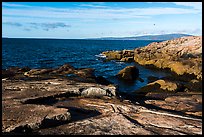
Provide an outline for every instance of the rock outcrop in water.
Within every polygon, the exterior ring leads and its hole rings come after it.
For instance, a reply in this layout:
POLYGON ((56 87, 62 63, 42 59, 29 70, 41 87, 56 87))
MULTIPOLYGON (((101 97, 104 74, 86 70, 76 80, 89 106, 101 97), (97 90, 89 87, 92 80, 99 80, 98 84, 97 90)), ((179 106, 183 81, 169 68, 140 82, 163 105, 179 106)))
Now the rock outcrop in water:
POLYGON ((160 80, 157 80, 153 82, 147 84, 147 85, 136 91, 137 93, 142 92, 142 93, 155 92, 163 92, 167 91, 168 92, 172 92, 174 93, 180 91, 180 89, 182 85, 181 85, 178 83, 172 81, 159 79, 160 80))
POLYGON ((125 62, 129 62, 134 61, 134 50, 124 50, 122 51, 106 51, 101 53, 104 55, 105 55, 107 60, 119 60, 125 62))
MULTIPOLYGON (((168 78, 165 80, 171 81, 177 85, 179 89, 175 88, 174 88, 176 92, 177 91, 191 91, 200 92, 202 87, 202 37, 200 36, 190 36, 188 37, 184 37, 176 39, 164 41, 162 42, 154 42, 144 47, 138 48, 134 50, 130 50, 126 51, 127 50, 120 51, 114 52, 116 51, 109 51, 101 53, 104 54, 107 58, 108 59, 114 59, 118 60, 123 61, 127 60, 129 58, 134 58, 134 61, 139 64, 145 66, 149 68, 155 68, 167 71, 172 73, 173 77, 168 78), (120 54, 120 58, 118 58, 119 56, 120 54)), ((160 84, 155 87, 155 83, 150 86, 154 89, 155 88, 160 90, 162 88, 157 88, 161 83, 164 80, 160 80, 160 84)), ((147 86, 142 89, 149 89, 150 85, 149 83, 148 86, 147 86)), ((174 86, 175 87, 175 84, 172 84, 172 90, 174 86)), ((158 80, 160 79, 156 79, 154 80, 158 80)), ((150 81, 153 82, 155 81, 150 81)))
MULTIPOLYGON (((198 93, 178 94, 179 93, 165 94, 162 99, 161 94, 153 93, 142 96, 140 95, 123 95, 117 92, 117 87, 113 85, 104 85, 88 80, 84 82, 77 77, 74 78, 66 75, 69 72, 73 72, 77 75, 77 71, 85 70, 84 73, 92 74, 86 69, 77 69, 65 64, 64 67, 58 67, 63 71, 56 71, 59 69, 38 69, 36 74, 31 73, 33 69, 22 70, 21 68, 12 69, 8 69, 14 75, 5 75, 2 81, 2 130, 3 134, 16 135, 82 135, 158 135, 197 135, 202 134, 202 105, 202 94, 198 93), (25 73, 30 75, 24 75, 25 73)), ((97 80, 101 79, 105 81, 102 77, 97 80)))
POLYGON ((177 75, 194 74, 196 78, 201 80, 202 78, 202 37, 191 36, 189 37, 184 37, 176 39, 166 41, 157 43, 152 43, 144 47, 138 48, 134 50, 134 60, 138 63, 142 65, 152 65, 157 67, 158 68, 166 69, 170 69, 171 71, 176 73, 177 75))
POLYGON ((5 70, 2 70, 2 78, 10 78, 17 79, 19 78, 24 79, 31 78, 36 79, 45 77, 45 78, 49 77, 60 76, 67 76, 71 79, 76 80, 74 81, 89 82, 93 82, 98 83, 103 85, 107 85, 112 84, 111 82, 101 76, 95 76, 94 72, 95 70, 91 68, 79 68, 77 69, 72 66, 68 64, 64 64, 64 65, 57 68, 41 69, 32 69, 27 67, 21 68, 17 67, 13 67, 5 70))
POLYGON ((154 42, 144 47, 138 48, 137 48, 133 51, 129 50, 125 52, 123 51, 109 51, 101 53, 104 54, 107 58, 108 59, 114 59, 124 61, 134 58, 134 61, 140 64, 140 65, 153 66, 162 69, 168 69, 180 76, 185 75, 193 77, 199 80, 202 80, 202 37, 200 36, 190 36, 188 37, 184 37, 176 39, 164 41, 162 42, 154 42))
MULTIPOLYGON (((202 105, 199 103, 202 95, 202 37, 196 36, 191 36, 189 37, 184 37, 176 39, 160 42, 154 42, 144 47, 137 48, 133 51, 130 50, 130 52, 134 52, 134 55, 130 54, 125 54, 121 51, 117 51, 116 54, 120 54, 120 58, 115 58, 115 60, 124 61, 128 58, 133 58, 136 63, 143 65, 149 68, 157 68, 161 70, 165 70, 167 72, 171 72, 171 76, 161 78, 153 77, 148 77, 149 83, 140 89, 135 91, 134 93, 136 97, 144 96, 148 98, 145 102, 146 105, 151 105, 167 110, 172 111, 176 110, 186 114, 191 114, 197 116, 202 116, 202 111, 196 112, 195 109, 202 110, 202 105), (196 100, 195 97, 199 97, 196 100), (125 57, 126 59, 121 59, 125 57)), ((114 59, 114 51, 108 51, 103 53, 108 60, 111 55, 111 59, 114 59)), ((134 99, 133 95, 129 95, 133 97, 134 99)))
POLYGON ((119 71, 117 75, 120 79, 129 80, 136 80, 139 76, 139 69, 135 66, 128 66, 126 67, 120 71, 119 71))

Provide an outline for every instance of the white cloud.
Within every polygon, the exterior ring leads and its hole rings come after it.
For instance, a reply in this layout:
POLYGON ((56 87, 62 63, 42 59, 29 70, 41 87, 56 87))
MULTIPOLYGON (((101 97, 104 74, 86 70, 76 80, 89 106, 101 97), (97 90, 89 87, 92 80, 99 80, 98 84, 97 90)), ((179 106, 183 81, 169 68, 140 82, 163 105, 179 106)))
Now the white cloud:
POLYGON ((105 2, 91 2, 92 4, 96 4, 101 5, 105 4, 105 2))
POLYGON ((78 8, 74 9, 68 8, 58 8, 42 7, 22 8, 12 8, 14 9, 4 7, 2 11, 2 15, 5 16, 7 15, 14 16, 37 17, 40 18, 58 18, 71 19, 69 18, 76 19, 123 19, 144 18, 148 18, 155 15, 159 15, 178 14, 194 14, 199 13, 202 11, 195 9, 175 8, 163 8, 159 7, 151 8, 121 8, 117 9, 113 8, 102 8, 104 9, 98 8, 93 8, 89 9, 85 8, 78 8))
POLYGON ((172 25, 169 25, 169 27, 164 27, 158 26, 161 28, 154 28, 149 25, 155 24, 155 20, 154 16, 161 15, 173 15, 186 14, 186 15, 190 14, 201 15, 197 13, 202 13, 202 3, 198 3, 194 2, 191 3, 187 2, 175 2, 174 4, 179 5, 175 7, 160 7, 138 8, 105 7, 104 3, 99 4, 98 2, 96 3, 91 2, 87 4, 85 3, 81 4, 74 8, 59 8, 49 7, 31 6, 18 4, 14 4, 9 2, 2 2, 2 22, 16 22, 24 24, 31 22, 34 22, 39 24, 46 23, 55 23, 56 20, 63 23, 72 25, 74 29, 81 27, 80 29, 85 28, 89 28, 83 26, 92 26, 88 29, 92 28, 95 29, 96 26, 104 27, 105 29, 101 29, 101 32, 105 34, 106 29, 111 31, 114 34, 122 34, 120 35, 127 34, 127 35, 134 34, 157 34, 177 32, 192 33, 202 33, 201 29, 194 30, 195 26, 198 27, 197 22, 191 30, 185 30, 184 31, 186 25, 182 28, 183 30, 173 30, 172 25), (118 32, 118 26, 123 28, 126 31, 130 31, 125 33, 123 32, 118 32), (101 26, 102 23, 97 24, 97 23, 103 21, 107 24, 101 26), (86 8, 90 6, 92 8, 86 8), (162 28, 164 30, 158 30, 162 28))
POLYGON ((202 2, 173 2, 174 4, 183 6, 192 7, 195 9, 197 9, 201 10, 202 8, 202 2))
POLYGON ((86 7, 99 8, 107 8, 107 6, 100 5, 88 4, 81 4, 78 6, 86 7))
POLYGON ((9 7, 19 7, 23 8, 21 7, 28 8, 33 6, 24 5, 20 4, 15 4, 8 2, 2 2, 2 6, 9 7))
POLYGON ((181 6, 185 6, 194 8, 195 9, 201 10, 202 8, 202 2, 145 2, 150 4, 155 3, 165 4, 169 3, 167 4, 171 3, 181 6))

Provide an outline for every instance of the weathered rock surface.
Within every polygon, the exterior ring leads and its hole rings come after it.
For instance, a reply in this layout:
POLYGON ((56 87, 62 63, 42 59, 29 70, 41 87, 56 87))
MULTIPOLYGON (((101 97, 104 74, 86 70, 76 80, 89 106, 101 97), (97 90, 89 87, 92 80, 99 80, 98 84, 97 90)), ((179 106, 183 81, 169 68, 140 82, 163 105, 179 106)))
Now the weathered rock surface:
POLYGON ((26 132, 30 132, 33 130, 40 128, 43 124, 47 124, 48 120, 53 120, 52 123, 53 125, 55 121, 56 122, 69 121, 71 118, 70 114, 68 111, 68 109, 52 107, 52 106, 37 105, 27 104, 16 104, 15 102, 9 101, 10 102, 3 101, 2 120, 2 131, 5 132, 17 132, 21 133, 26 132))
POLYGON ((116 96, 116 92, 117 90, 115 86, 111 85, 107 86, 101 85, 94 83, 85 83, 69 80, 65 78, 50 78, 46 80, 25 80, 27 81, 21 80, 5 80, 7 79, 2 80, 2 99, 3 107, 2 111, 3 115, 3 124, 2 131, 6 133, 9 132, 17 132, 21 133, 25 132, 29 132, 47 125, 65 122, 69 121, 71 118, 70 114, 67 109, 63 108, 58 108, 51 106, 46 106, 42 104, 51 104, 55 102, 60 98, 74 96, 86 95, 86 97, 92 97, 92 95, 103 97, 103 96, 112 97, 116 96), (99 89, 105 93, 98 92, 99 89), (96 89, 91 91, 90 89, 96 89))
POLYGON ((149 100, 145 101, 146 104, 150 104, 164 109, 169 110, 178 111, 178 112, 192 115, 197 116, 201 116, 202 118, 202 94, 192 92, 190 93, 175 93, 163 94, 163 97, 162 94, 154 93, 148 93, 146 96, 154 98, 158 98, 159 95, 160 99, 161 100, 149 100))
POLYGON ((134 50, 125 50, 121 51, 110 51, 102 52, 102 54, 106 56, 107 60, 118 60, 127 62, 131 61, 130 62, 134 60, 134 50))
POLYGON ((193 92, 198 92, 202 91, 202 81, 196 80, 197 79, 193 79, 191 80, 185 84, 184 83, 185 91, 186 89, 188 93, 188 91, 193 92))
POLYGON ((138 48, 135 49, 134 54, 134 60, 138 63, 142 65, 151 65, 164 69, 169 69, 173 72, 174 72, 178 75, 193 74, 195 75, 197 79, 202 79, 202 37, 200 36, 190 36, 188 37, 184 37, 176 39, 160 42, 159 43, 155 42, 152 43, 144 47, 138 48))
POLYGON ((85 68, 83 69, 79 69, 75 70, 74 74, 75 74, 79 77, 85 80, 86 81, 93 82, 97 81, 95 80, 96 78, 94 73, 94 69, 90 68, 85 68))
POLYGON ((6 78, 15 76, 17 74, 21 74, 22 73, 30 70, 30 68, 26 67, 21 68, 17 67, 11 67, 11 68, 4 70, 2 70, 2 78, 6 78))
POLYGON ((74 67, 69 64, 64 64, 64 65, 58 68, 51 72, 54 73, 60 73, 65 74, 74 73, 72 72, 76 69, 74 67))
POLYGON ((72 66, 68 64, 64 64, 64 65, 54 69, 55 68, 51 69, 32 69, 29 71, 24 73, 25 76, 32 77, 39 77, 39 76, 44 74, 49 75, 61 75, 74 74, 74 75, 79 77, 85 80, 93 81, 94 83, 95 78, 94 69, 90 68, 84 68, 76 69, 72 66))
MULTIPOLYGON (((6 75, 2 80, 2 130, 3 134, 18 134, 23 135, 27 134, 48 135, 55 135, 113 135, 202 135, 202 93, 198 92, 192 93, 190 88, 188 87, 195 83, 200 84, 196 79, 192 80, 186 85, 183 87, 188 88, 188 92, 182 92, 175 93, 180 85, 167 79, 159 80, 149 83, 150 89, 143 95, 131 94, 124 99, 122 95, 118 96, 117 87, 111 84, 102 77, 97 78, 94 74, 94 70, 89 68, 77 69, 67 64, 64 65, 56 69, 24 69, 18 68, 8 69, 12 74, 6 75), (68 74, 75 75, 73 76, 65 76, 68 74), (153 90, 151 86, 157 86, 153 90), (99 84, 101 81, 104 85, 99 84), (163 90, 159 92, 158 90, 163 90)), ((123 53, 130 54, 129 52, 123 53)))
POLYGON ((179 91, 180 91, 180 90, 182 86, 181 84, 171 81, 159 79, 160 80, 157 80, 151 83, 149 83, 145 86, 134 92, 140 93, 144 93, 145 94, 149 92, 173 92, 173 93, 179 91))
POLYGON ((87 96, 91 97, 91 96, 95 97, 110 96, 111 97, 112 96, 116 96, 116 90, 105 89, 101 88, 94 87, 90 87, 90 88, 83 90, 81 93, 82 96, 87 96))
POLYGON ((158 80, 154 82, 147 84, 150 85, 159 84, 160 85, 160 89, 169 91, 173 91, 174 92, 178 90, 180 85, 178 83, 170 82, 172 81, 162 80, 158 80))
POLYGON ((186 37, 183 37, 175 39, 165 41, 161 42, 154 42, 144 47, 134 49, 134 53, 133 55, 133 51, 129 50, 117 51, 106 51, 101 54, 105 55, 108 60, 112 60, 131 61, 134 57, 134 61, 140 64, 140 65, 151 66, 161 69, 165 69, 169 70, 179 76, 187 76, 182 79, 184 79, 190 75, 194 75, 194 79, 201 80, 202 80, 202 37, 200 36, 190 36, 186 37))
MULTIPOLYGON (((55 79, 52 79, 36 81, 26 81, 18 80, 20 81, 6 80, 2 81, 3 86, 2 88, 3 96, 3 100, 11 99, 11 98, 16 100, 17 101, 24 101, 39 98, 49 98, 59 96, 67 96, 71 95, 80 96, 82 92, 90 87, 94 87, 103 89, 109 91, 114 95, 115 95, 117 91, 116 87, 112 85, 106 86, 100 85, 93 83, 87 83, 77 82, 66 79, 58 78, 55 79)), ((97 92, 94 93, 97 95, 97 92)))
POLYGON ((118 60, 122 59, 122 51, 109 51, 105 52, 102 52, 103 56, 104 54, 108 60, 116 60, 114 59, 118 60))
POLYGON ((138 78, 139 76, 139 69, 135 66, 128 66, 126 67, 120 71, 118 72, 117 76, 122 79, 127 80, 134 80, 138 78))
POLYGON ((76 117, 81 115, 86 118, 79 120, 74 120, 69 123, 52 128, 40 129, 36 131, 38 134, 47 135, 45 134, 56 135, 195 135, 202 134, 202 120, 197 118, 193 118, 177 114, 172 113, 165 111, 161 111, 152 109, 152 110, 142 106, 133 104, 127 101, 120 102, 116 99, 106 99, 104 100, 100 99, 78 98, 76 101, 75 99, 69 100, 64 100, 53 105, 56 106, 65 107, 73 110, 73 103, 75 109, 78 108, 78 113, 69 112, 76 117), (91 110, 97 110, 98 113, 95 112, 95 116, 90 116, 90 113, 85 113, 88 112, 83 110, 79 111, 80 108, 91 110))
POLYGON ((202 110, 200 106, 198 112, 198 102, 202 107, 202 95, 196 94, 191 95, 195 102, 190 103, 190 99, 184 99, 177 96, 171 97, 169 96, 164 99, 165 104, 161 105, 158 100, 150 100, 142 101, 142 98, 130 101, 126 100, 122 101, 112 97, 116 92, 116 87, 110 85, 108 86, 101 85, 94 83, 85 83, 73 81, 65 78, 51 78, 44 80, 10 80, 8 79, 2 80, 2 130, 3 134, 20 134, 61 135, 107 135, 105 134, 114 135, 181 135, 195 135, 202 134, 202 122, 201 118, 202 114, 202 110), (175 101, 180 101, 179 108, 175 102, 175 101), (175 108, 175 112, 167 111, 175 108), (89 98, 82 96, 85 93, 89 98), (158 107, 156 111, 153 106, 158 107), (101 98, 93 98, 97 96, 101 98), (186 112, 181 114, 182 111, 186 112), (153 105, 150 108, 149 105, 153 105))
POLYGON ((37 75, 47 74, 53 70, 51 69, 32 69, 29 71, 24 73, 25 76, 33 77, 37 77, 37 75))
POLYGON ((23 80, 32 80, 30 79, 36 80, 52 78, 67 77, 75 81, 82 82, 88 83, 86 82, 92 83, 96 83, 104 85, 106 85, 113 84, 102 76, 95 76, 94 69, 90 68, 75 68, 72 66, 68 64, 65 64, 57 68, 45 69, 31 69, 27 67, 21 68, 17 67, 13 67, 6 70, 2 70, 2 78, 5 79, 13 79, 18 80, 16 79, 23 80))

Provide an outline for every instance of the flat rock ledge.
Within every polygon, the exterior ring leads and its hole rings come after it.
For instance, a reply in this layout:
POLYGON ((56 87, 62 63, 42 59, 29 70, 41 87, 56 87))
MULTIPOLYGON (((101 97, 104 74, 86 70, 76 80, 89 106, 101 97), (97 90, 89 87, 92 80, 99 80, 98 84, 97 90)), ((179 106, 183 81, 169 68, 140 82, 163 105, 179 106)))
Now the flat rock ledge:
MULTIPOLYGON (((201 117, 190 114, 181 113, 178 111, 170 111, 162 106, 160 102, 153 102, 159 100, 149 99, 142 101, 142 98, 133 100, 127 100, 129 99, 122 100, 117 98, 117 88, 113 85, 102 85, 95 83, 85 83, 72 80, 65 78, 54 77, 46 79, 31 80, 11 79, 2 79, 2 130, 3 134, 38 135, 198 135, 202 134, 202 112, 201 117)), ((202 104, 202 100, 201 95, 193 95, 196 101, 202 104)), ((169 102, 173 102, 174 98, 170 98, 165 99, 167 108, 169 102)), ((177 95, 177 100, 180 100, 177 95)))
MULTIPOLYGON (((53 75, 47 75, 41 74, 36 77, 25 77, 22 72, 20 68, 15 68, 18 72, 13 73, 12 78, 9 74, 8 77, 2 79, 2 116, 2 132, 6 134, 19 133, 30 133, 37 129, 44 128, 50 126, 58 126, 56 125, 69 122, 72 118, 68 108, 64 108, 56 107, 51 105, 63 98, 76 97, 82 96, 88 98, 94 97, 101 98, 105 97, 110 98, 116 98, 117 87, 113 85, 101 85, 96 83, 88 82, 80 82, 76 80, 72 80, 66 77, 53 75)), ((38 73, 40 70, 38 68, 38 73)), ((15 70, 10 70, 11 72, 15 70)), ((26 70, 30 72, 32 71, 26 70)))
MULTIPOLYGON (((37 105, 29 104, 21 105, 23 104, 18 104, 13 105, 12 102, 8 102, 11 104, 9 106, 5 105, 3 108, 3 114, 2 125, 3 123, 2 130, 4 132, 27 132, 31 131, 35 129, 41 128, 42 125, 48 124, 48 121, 52 121, 53 124, 59 122, 70 121, 71 117, 70 112, 69 114, 68 109, 52 107, 52 106, 37 105)), ((6 102, 2 103, 5 104, 5 103, 6 102)))

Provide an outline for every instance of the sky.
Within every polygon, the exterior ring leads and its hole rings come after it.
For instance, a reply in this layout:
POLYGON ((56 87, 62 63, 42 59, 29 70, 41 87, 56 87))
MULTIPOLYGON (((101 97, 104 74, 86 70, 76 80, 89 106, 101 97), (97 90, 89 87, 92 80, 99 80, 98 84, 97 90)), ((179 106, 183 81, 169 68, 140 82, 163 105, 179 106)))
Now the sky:
POLYGON ((176 33, 190 34, 198 36, 202 36, 202 2, 2 2, 2 37, 29 38, 51 38, 74 39, 109 37, 124 37, 148 35, 152 35, 176 33))

